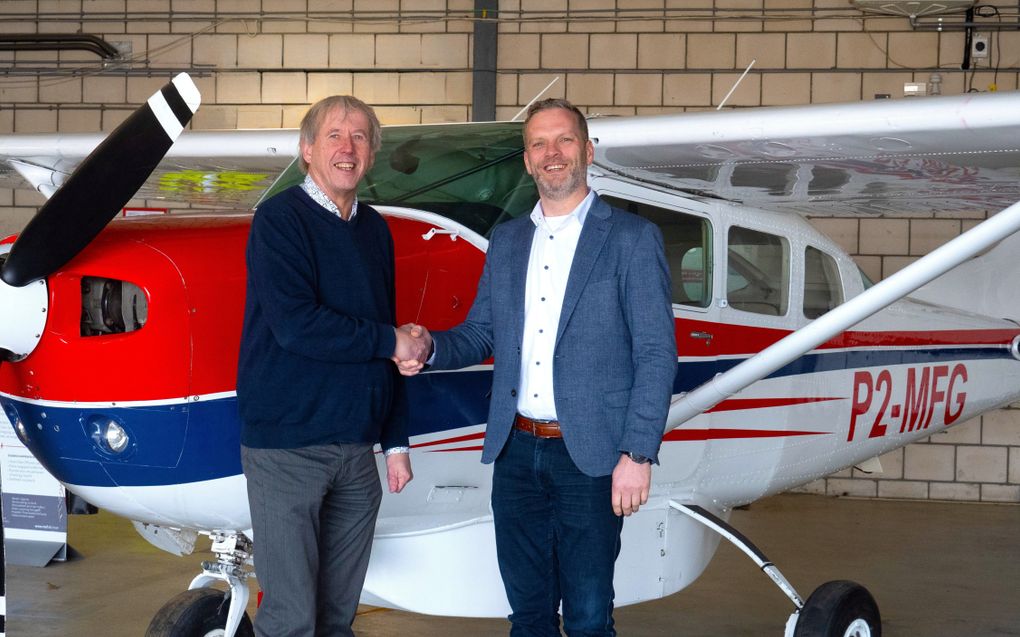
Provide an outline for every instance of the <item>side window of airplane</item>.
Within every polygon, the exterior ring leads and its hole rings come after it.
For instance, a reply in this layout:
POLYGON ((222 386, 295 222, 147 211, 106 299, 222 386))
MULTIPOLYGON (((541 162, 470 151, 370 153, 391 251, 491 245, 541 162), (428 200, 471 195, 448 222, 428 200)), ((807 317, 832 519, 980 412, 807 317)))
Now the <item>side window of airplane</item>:
POLYGON ((789 249, 786 241, 779 236, 735 226, 730 228, 728 239, 727 278, 727 300, 730 307, 744 311, 778 316, 787 314, 789 282, 789 249))
POLYGON ((80 324, 82 337, 125 333, 141 329, 147 320, 148 304, 146 295, 139 286, 130 282, 98 277, 83 277, 81 281, 82 305, 80 324))
POLYGON ((712 296, 712 228, 707 219, 676 211, 661 208, 641 202, 636 202, 601 194, 602 199, 614 206, 628 211, 651 221, 659 227, 664 239, 666 255, 671 274, 672 290, 672 303, 705 308, 709 306, 712 296))
POLYGON ((858 267, 858 272, 861 278, 863 289, 866 290, 874 286, 875 284, 870 278, 863 270, 858 267))
POLYGON ((842 302, 842 293, 838 267, 835 260, 830 256, 815 248, 808 246, 805 251, 805 279, 803 312, 805 317, 812 319, 819 317, 835 307, 842 302))

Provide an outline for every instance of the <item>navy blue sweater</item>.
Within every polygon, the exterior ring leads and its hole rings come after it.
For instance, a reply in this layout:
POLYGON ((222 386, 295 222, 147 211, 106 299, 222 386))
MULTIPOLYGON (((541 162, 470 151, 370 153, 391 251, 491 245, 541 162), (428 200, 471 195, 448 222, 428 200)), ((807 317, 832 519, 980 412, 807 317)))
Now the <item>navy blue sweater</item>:
POLYGON ((264 202, 254 215, 247 248, 247 293, 238 370, 237 391, 244 446, 260 448, 294 448, 318 444, 380 442, 384 448, 407 445, 404 382, 389 358, 395 349, 394 242, 380 213, 362 203, 351 222, 345 222, 316 203, 297 185, 264 202))

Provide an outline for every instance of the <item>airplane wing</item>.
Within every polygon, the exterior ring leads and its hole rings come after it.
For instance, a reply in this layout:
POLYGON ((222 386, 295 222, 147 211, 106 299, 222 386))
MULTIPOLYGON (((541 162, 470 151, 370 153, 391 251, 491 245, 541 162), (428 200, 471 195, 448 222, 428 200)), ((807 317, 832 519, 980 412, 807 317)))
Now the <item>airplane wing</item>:
POLYGON ((809 216, 904 215, 981 210, 1000 210, 1020 200, 1020 91, 788 107, 773 107, 657 116, 595 119, 589 122, 591 138, 597 140, 595 163, 610 171, 683 190, 694 196, 723 199, 770 210, 795 212, 809 216))
MULTIPOLYGON (((137 194, 138 199, 161 200, 231 208, 250 208, 296 156, 298 147, 298 130, 189 131, 182 135, 137 194)), ((48 198, 104 138, 105 134, 53 134, 0 136, 0 188, 33 188, 48 198)))
MULTIPOLYGON (((1020 91, 849 103, 685 113, 662 116, 593 119, 589 124, 596 147, 596 163, 610 171, 683 190, 693 196, 719 198, 761 208, 814 216, 903 215, 1002 209, 1020 199, 1020 147, 1014 142, 1020 121, 1020 91)), ((139 198, 249 208, 297 154, 297 130, 186 131, 139 193, 139 198)), ((29 186, 49 196, 103 138, 104 134, 0 135, 0 188, 29 186)))
POLYGON ((678 426, 867 317, 997 243, 1020 228, 1020 164, 1020 91, 840 104, 766 108, 649 117, 596 119, 589 122, 590 134, 596 144, 595 163, 607 171, 685 191, 694 197, 721 199, 768 210, 796 212, 807 216, 924 215, 980 210, 1000 213, 721 375, 673 401, 666 430, 678 426))

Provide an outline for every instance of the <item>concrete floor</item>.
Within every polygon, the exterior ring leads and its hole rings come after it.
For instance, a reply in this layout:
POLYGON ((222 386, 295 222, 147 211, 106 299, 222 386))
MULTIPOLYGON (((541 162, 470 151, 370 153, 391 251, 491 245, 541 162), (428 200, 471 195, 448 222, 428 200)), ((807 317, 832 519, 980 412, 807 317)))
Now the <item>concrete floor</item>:
MULTIPOLYGON (((749 510, 735 512, 731 522, 761 548, 805 598, 820 583, 834 579, 851 579, 868 586, 880 606, 886 637, 1020 635, 1020 506, 837 499, 805 495, 780 495, 754 504, 749 510)), ((7 636, 101 635, 111 637, 143 635, 152 616, 167 599, 184 589, 210 554, 206 550, 181 559, 156 550, 135 534, 126 521, 103 514, 71 517, 68 539, 81 556, 43 568, 8 567, 7 636)), ((616 610, 618 630, 623 637, 780 635, 792 605, 751 561, 724 541, 703 576, 686 590, 666 598, 616 610)), ((483 637, 507 635, 506 621, 432 617, 363 606, 355 626, 360 637, 388 637, 466 635, 483 637)))

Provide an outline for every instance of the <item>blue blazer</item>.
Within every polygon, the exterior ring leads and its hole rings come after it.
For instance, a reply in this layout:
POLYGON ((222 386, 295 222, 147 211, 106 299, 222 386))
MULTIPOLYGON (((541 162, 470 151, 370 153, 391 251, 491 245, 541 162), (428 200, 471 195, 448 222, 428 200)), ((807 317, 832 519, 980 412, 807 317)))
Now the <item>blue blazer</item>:
MULTIPOLYGON (((677 369, 670 277, 659 227, 644 219, 608 205, 596 196, 585 220, 567 282, 554 353, 554 393, 557 416, 568 452, 579 469, 589 476, 610 475, 624 450, 657 459, 677 369)), ((476 364, 494 355, 493 383, 482 462, 493 463, 507 441, 515 418, 520 376, 527 269, 535 225, 527 215, 496 226, 492 235, 475 301, 464 323, 448 331, 435 333, 434 369, 453 369, 476 364)))

